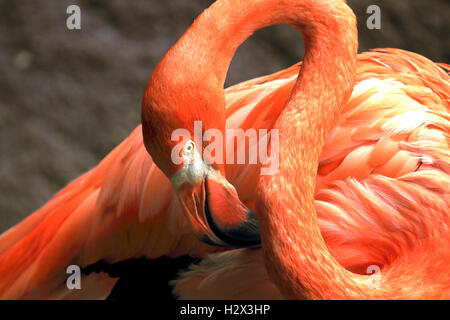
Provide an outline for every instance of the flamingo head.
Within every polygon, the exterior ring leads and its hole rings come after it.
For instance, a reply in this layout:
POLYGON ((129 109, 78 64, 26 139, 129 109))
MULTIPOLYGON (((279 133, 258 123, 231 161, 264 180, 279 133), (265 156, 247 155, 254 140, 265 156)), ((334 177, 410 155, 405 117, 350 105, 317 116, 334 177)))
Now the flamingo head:
MULTIPOLYGON (((192 78, 185 82, 182 77, 166 77, 167 72, 162 72, 163 66, 159 64, 150 78, 142 101, 142 122, 144 143, 154 162, 170 180, 183 208, 189 219, 198 238, 204 242, 214 245, 240 247, 252 247, 259 246, 260 240, 256 215, 241 202, 233 185, 229 183, 225 177, 225 166, 220 162, 215 162, 203 156, 208 144, 197 137, 209 129, 213 129, 223 133, 225 129, 225 102, 223 90, 214 85, 214 79, 203 78, 198 81, 192 78), (201 121, 200 131, 194 127, 201 121)), ((224 155, 225 148, 222 143, 221 148, 224 155)))

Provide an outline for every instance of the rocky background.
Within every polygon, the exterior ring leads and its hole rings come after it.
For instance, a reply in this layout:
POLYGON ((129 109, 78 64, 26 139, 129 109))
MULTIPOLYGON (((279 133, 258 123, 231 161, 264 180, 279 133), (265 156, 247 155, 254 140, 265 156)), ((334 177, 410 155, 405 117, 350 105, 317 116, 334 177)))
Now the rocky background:
MULTIPOLYGON (((157 63, 188 27, 196 16, 213 1, 207 0, 69 0, 0 0, 0 232, 18 222, 43 204, 57 191, 80 174, 94 166, 139 124, 141 98, 148 77, 157 63), (82 12, 82 31, 69 31, 66 27, 66 7, 71 4, 80 5, 82 12)), ((349 3, 358 16, 359 26, 360 51, 380 47, 396 47, 418 52, 435 61, 450 62, 450 2, 446 0, 350 0, 349 3), (379 5, 382 13, 382 30, 367 30, 366 25, 366 8, 373 3, 379 5)), ((289 66, 302 59, 303 51, 302 42, 296 31, 287 26, 276 26, 259 31, 241 47, 232 63, 227 86, 256 76, 270 73, 289 66)))

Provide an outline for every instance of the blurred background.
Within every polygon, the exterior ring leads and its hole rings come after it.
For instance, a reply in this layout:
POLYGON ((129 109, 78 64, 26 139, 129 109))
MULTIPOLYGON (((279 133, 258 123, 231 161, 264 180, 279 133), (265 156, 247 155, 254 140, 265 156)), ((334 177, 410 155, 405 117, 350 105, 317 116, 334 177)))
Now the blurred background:
MULTIPOLYGON (((214 1, 208 0, 68 0, 0 0, 0 233, 15 224, 42 205, 57 191, 79 175, 94 166, 139 124, 141 98, 148 78, 156 64, 202 11, 214 1), (66 27, 66 7, 71 4, 79 5, 82 13, 81 30, 70 31, 66 27)), ((395 47, 417 52, 435 61, 450 63, 450 0, 348 0, 356 14, 359 24, 360 51, 381 47, 395 47), (368 30, 366 26, 366 8, 374 3, 381 8, 381 30, 368 30)), ((289 66, 302 59, 303 53, 302 41, 296 31, 287 26, 274 26, 258 32, 239 48, 228 75, 227 86, 261 75, 268 74, 289 66)))

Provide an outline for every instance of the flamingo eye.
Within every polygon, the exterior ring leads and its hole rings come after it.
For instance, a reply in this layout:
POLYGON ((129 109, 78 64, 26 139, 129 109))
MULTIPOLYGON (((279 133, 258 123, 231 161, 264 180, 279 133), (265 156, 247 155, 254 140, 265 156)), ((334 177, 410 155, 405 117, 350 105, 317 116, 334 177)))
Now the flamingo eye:
POLYGON ((185 152, 185 153, 190 154, 192 154, 195 148, 195 143, 192 141, 188 141, 185 146, 184 148, 185 152))
POLYGON ((187 143, 183 146, 182 153, 182 154, 185 164, 190 164, 194 162, 194 158, 196 157, 195 143, 191 140, 190 140, 186 142, 187 143))

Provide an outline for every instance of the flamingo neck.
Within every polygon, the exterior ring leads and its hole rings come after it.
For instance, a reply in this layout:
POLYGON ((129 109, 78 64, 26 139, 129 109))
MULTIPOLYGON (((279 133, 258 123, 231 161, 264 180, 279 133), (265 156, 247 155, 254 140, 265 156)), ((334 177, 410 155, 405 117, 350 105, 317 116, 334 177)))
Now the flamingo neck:
POLYGON ((349 272, 336 261, 329 251, 321 234, 314 204, 314 193, 319 157, 327 135, 337 119, 353 88, 357 53, 357 36, 356 25, 353 14, 347 6, 341 1, 310 2, 307 10, 313 18, 308 20, 300 30, 304 35, 306 52, 303 67, 287 104, 274 127, 279 129, 279 144, 280 161, 278 174, 271 176, 261 176, 258 189, 258 210, 263 252, 269 275, 287 298, 298 298, 326 299, 333 298, 367 298, 379 294, 370 290, 366 277, 349 272), (331 4, 337 14, 324 14, 331 4))
MULTIPOLYGON (((339 41, 337 34, 329 34, 329 30, 341 28, 341 20, 348 20, 348 13, 354 14, 345 4, 344 0, 248 0, 219 0, 214 3, 200 15, 186 32, 159 63, 152 76, 160 81, 165 78, 168 82, 191 83, 201 84, 202 88, 217 87, 223 88, 229 66, 237 48, 258 29, 277 24, 288 24, 300 31, 305 37, 312 36, 324 40, 328 35, 331 40, 339 41), (343 11, 347 13, 346 17, 341 16, 343 11)), ((328 41, 328 45, 334 46, 333 41, 328 41)))
MULTIPOLYGON (((204 130, 212 128, 225 131, 225 99, 223 89, 228 69, 236 50, 254 31, 274 24, 287 24, 292 26, 303 34, 306 48, 305 61, 310 61, 309 67, 306 63, 300 76, 305 78, 304 83, 315 79, 317 71, 331 74, 330 81, 339 81, 349 73, 341 73, 343 68, 347 68, 351 65, 333 65, 332 61, 349 61, 348 54, 356 52, 356 42, 346 48, 350 41, 345 37, 340 39, 340 35, 348 35, 345 27, 350 26, 352 33, 356 33, 354 16, 343 0, 218 0, 202 13, 193 24, 171 49, 156 67, 149 80, 142 103, 142 118, 144 141, 149 153, 153 155, 155 163, 166 172, 172 171, 167 166, 167 162, 158 158, 157 154, 169 154, 171 150, 170 143, 156 146, 152 141, 170 141, 172 131, 177 128, 185 128, 191 131, 195 120, 202 120, 204 130), (338 55, 330 58, 324 54, 335 48, 338 55), (160 123, 167 124, 161 128, 160 123)), ((343 83, 348 87, 351 80, 343 83)), ((314 86, 309 86, 310 90, 315 90, 314 86)), ((349 92, 346 87, 342 92, 349 92)))
MULTIPOLYGON (((158 80, 158 84, 150 82, 149 88, 162 88, 166 98, 171 96, 170 88, 185 88, 184 92, 195 93, 194 101, 202 98, 202 92, 223 92, 223 86, 231 60, 238 46, 256 30, 274 24, 289 24, 301 32, 305 43, 304 63, 287 105, 276 123, 280 138, 280 161, 279 172, 275 175, 261 177, 259 189, 259 214, 262 245, 269 275, 287 297, 305 298, 363 297, 364 278, 350 273, 340 266, 331 255, 321 235, 314 205, 314 190, 319 156, 328 132, 333 125, 353 89, 357 50, 357 38, 356 21, 353 13, 343 0, 220 0, 211 5, 196 21, 159 64, 151 77, 158 80), (163 86, 159 83, 171 83, 163 86)), ((207 117, 211 110, 199 110, 198 104, 190 106, 193 112, 203 112, 207 117)), ((214 110, 217 117, 224 118, 224 110, 214 110)), ((180 95, 179 90, 172 95, 180 95)))

